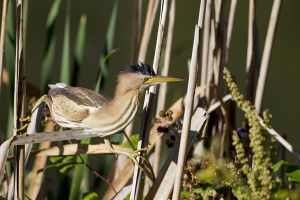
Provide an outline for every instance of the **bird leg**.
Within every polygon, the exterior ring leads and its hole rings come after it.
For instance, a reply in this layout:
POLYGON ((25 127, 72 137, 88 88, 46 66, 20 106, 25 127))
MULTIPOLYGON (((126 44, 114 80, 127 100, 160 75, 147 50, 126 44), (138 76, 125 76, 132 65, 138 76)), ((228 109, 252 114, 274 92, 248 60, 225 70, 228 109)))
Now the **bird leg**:
POLYGON ((45 101, 45 96, 46 96, 48 95, 43 95, 36 103, 32 109, 31 109, 30 113, 27 117, 23 118, 19 118, 20 123, 21 122, 22 122, 26 123, 20 128, 15 131, 20 132, 26 129, 31 121, 31 116, 34 111, 45 101))
POLYGON ((132 160, 135 164, 136 165, 143 171, 144 171, 144 168, 142 168, 136 159, 138 157, 139 157, 144 160, 148 165, 149 163, 146 158, 139 154, 139 152, 146 151, 147 149, 148 148, 144 148, 136 150, 133 152, 128 152, 114 149, 111 144, 108 138, 106 137, 104 137, 104 141, 107 147, 111 153, 122 155, 126 156, 132 160))

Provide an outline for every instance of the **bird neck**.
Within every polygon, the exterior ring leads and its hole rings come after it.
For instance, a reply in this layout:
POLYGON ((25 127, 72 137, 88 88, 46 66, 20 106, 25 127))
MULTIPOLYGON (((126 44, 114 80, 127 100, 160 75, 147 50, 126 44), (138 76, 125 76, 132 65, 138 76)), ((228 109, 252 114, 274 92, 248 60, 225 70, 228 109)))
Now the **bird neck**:
POLYGON ((132 90, 123 95, 119 95, 115 96, 112 100, 105 104, 99 109, 82 122, 88 127, 92 127, 92 131, 103 136, 111 135, 120 131, 124 129, 133 119, 136 114, 139 104, 139 90, 132 90))

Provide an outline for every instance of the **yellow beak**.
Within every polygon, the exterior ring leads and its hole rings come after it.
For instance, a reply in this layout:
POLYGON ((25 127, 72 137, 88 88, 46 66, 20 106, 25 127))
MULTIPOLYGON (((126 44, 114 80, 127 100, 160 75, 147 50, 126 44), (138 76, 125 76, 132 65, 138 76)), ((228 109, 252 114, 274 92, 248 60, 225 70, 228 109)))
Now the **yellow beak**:
POLYGON ((164 76, 155 76, 150 78, 144 83, 157 84, 165 82, 172 82, 179 81, 183 81, 184 79, 177 78, 164 76))

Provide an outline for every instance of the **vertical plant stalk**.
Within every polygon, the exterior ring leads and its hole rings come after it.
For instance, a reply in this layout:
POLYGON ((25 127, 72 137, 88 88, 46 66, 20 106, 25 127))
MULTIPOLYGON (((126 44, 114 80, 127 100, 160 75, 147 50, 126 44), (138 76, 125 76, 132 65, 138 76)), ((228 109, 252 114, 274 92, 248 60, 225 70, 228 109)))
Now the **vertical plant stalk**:
MULTIPOLYGON (((210 33, 211 15, 211 6, 212 8, 211 1, 213 0, 207 0, 205 12, 205 18, 203 34, 203 38, 202 53, 201 72, 201 76, 200 85, 204 86, 205 85, 206 85, 207 76, 208 60, 209 43, 210 33)), ((202 98, 203 97, 206 96, 204 92, 200 94, 202 98)))
MULTIPOLYGON (((38 195, 42 185, 43 175, 44 177, 44 172, 37 173, 38 170, 44 168, 46 164, 47 160, 47 156, 40 156, 36 157, 32 171, 34 173, 33 176, 32 181, 29 188, 28 192, 28 196, 32 199, 36 199, 38 195)), ((54 131, 54 123, 51 121, 47 123, 47 125, 45 129, 46 132, 50 132, 54 131)), ((52 142, 45 142, 41 143, 39 148, 42 149, 46 149, 50 147, 51 143, 52 142)))
MULTIPOLYGON (((139 42, 141 26, 142 3, 141 0, 134 0, 133 13, 133 18, 132 37, 132 45, 130 63, 133 64, 137 62, 138 56, 139 42)), ((115 175, 116 177, 120 175, 119 173, 122 169, 124 167, 125 161, 128 158, 125 156, 119 155, 117 159, 117 162, 115 171, 115 175)), ((132 134, 134 123, 134 119, 125 129, 125 133, 127 133, 123 135, 122 141, 122 145, 123 144, 127 141, 125 136, 126 134, 130 138, 132 134)))
POLYGON ((67 84, 70 84, 70 74, 69 76, 70 68, 70 16, 71 0, 67 0, 66 3, 66 11, 65 26, 64 35, 63 48, 62 59, 61 68, 60 81, 67 84))
MULTIPOLYGON (((144 62, 145 62, 146 57, 149 44, 150 37, 152 32, 153 26, 157 11, 159 2, 159 0, 149 0, 146 17, 143 34, 141 42, 138 56, 137 61, 144 62)), ((133 127, 134 123, 134 121, 132 121, 126 128, 125 130, 126 134, 130 137, 132 134, 133 127)), ((125 137, 124 140, 122 141, 125 141, 125 137)))
MULTIPOLYGON (((14 127, 16 128, 14 131, 14 135, 23 134, 15 130, 21 128, 23 124, 19 120, 19 118, 24 118, 25 116, 26 85, 25 71, 23 59, 23 0, 17 0, 16 11, 16 22, 17 20, 16 27, 16 54, 15 77, 15 83, 14 106, 14 127)), ((15 184, 14 195, 16 199, 24 199, 24 176, 25 154, 25 145, 21 145, 14 148, 15 152, 15 163, 14 167, 15 175, 15 184)))
MULTIPOLYGON (((154 106, 154 102, 156 97, 156 86, 151 86, 149 90, 149 96, 145 98, 143 110, 142 122, 140 132, 139 140, 138 145, 138 149, 143 148, 148 146, 149 136, 152 118, 154 106)), ((164 33, 166 18, 168 7, 168 0, 161 0, 161 7, 160 18, 157 37, 155 52, 153 64, 153 71, 157 74, 159 66, 160 59, 164 33)), ((135 166, 133 181, 133 186, 131 191, 131 195, 130 199, 133 200, 141 199, 143 195, 144 175, 141 171, 139 167, 135 166)), ((139 163, 143 166, 143 163, 141 159, 139 159, 139 163)), ((140 155, 144 156, 147 154, 144 152, 140 155)))
POLYGON ((254 94, 254 76, 255 72, 254 59, 254 33, 255 17, 256 13, 255 11, 256 9, 255 0, 249 0, 249 7, 248 26, 248 44, 247 49, 246 68, 246 72, 247 76, 246 81, 246 99, 251 101, 252 102, 253 102, 254 94))
POLYGON ((255 102, 255 106, 258 112, 260 112, 261 108, 263 95, 264 91, 267 74, 270 58, 273 42, 274 37, 277 25, 279 13, 281 5, 281 0, 274 0, 270 18, 268 29, 266 37, 264 49, 262 59, 261 66, 259 74, 258 82, 256 91, 255 102))
POLYGON ((133 6, 134 4, 133 11, 133 19, 132 36, 132 42, 131 56, 130 63, 133 64, 137 62, 138 52, 140 32, 141 16, 141 0, 134 0, 133 6))
POLYGON ((1 23, 1 27, 0 44, 0 98, 1 100, 2 84, 3 69, 4 63, 4 56, 5 38, 6 32, 7 18, 8 6, 9 0, 3 0, 2 18, 1 23))
POLYGON ((110 18, 108 27, 106 33, 104 49, 101 55, 100 54, 99 67, 99 73, 96 84, 95 89, 96 92, 100 92, 100 90, 103 86, 102 84, 104 79, 107 75, 107 71, 108 65, 107 63, 109 58, 116 50, 113 49, 113 45, 115 32, 116 23, 118 10, 118 0, 114 0, 113 6, 110 18))
POLYGON ((74 66, 71 84, 74 86, 77 86, 78 81, 78 77, 83 60, 85 43, 86 33, 86 24, 87 18, 85 14, 81 15, 81 16, 77 32, 75 47, 74 52, 74 61, 73 66, 74 66))
POLYGON ((149 0, 148 6, 145 23, 140 48, 138 57, 138 61, 144 62, 146 58, 148 47, 149 42, 152 31, 153 26, 158 8, 159 2, 159 0, 149 0))
MULTIPOLYGON (((77 85, 79 72, 82 67, 83 58, 86 34, 86 23, 87 19, 86 15, 82 15, 80 19, 79 26, 78 25, 77 35, 74 53, 74 66, 72 80, 72 85, 75 86, 77 85)), ((88 192, 89 184, 89 179, 88 172, 87 168, 83 165, 77 165, 75 167, 69 194, 69 199, 75 199, 85 192, 88 192)), ((81 162, 81 158, 82 159, 86 161, 88 160, 88 155, 85 154, 80 157, 78 155, 76 159, 78 161, 76 162, 81 162)), ((81 139, 80 142, 82 144, 86 143, 90 143, 91 139, 92 138, 84 138, 86 139, 81 139)))
MULTIPOLYGON (((214 59, 214 54, 216 47, 216 42, 215 38, 216 38, 214 25, 214 21, 215 20, 211 19, 211 23, 210 27, 211 29, 209 37, 209 44, 207 52, 208 52, 207 72, 206 77, 206 81, 205 85, 209 85, 212 83, 214 74, 214 68, 216 59, 214 59)), ((209 86, 206 90, 206 99, 209 100, 210 95, 211 91, 209 86)), ((214 80, 216 80, 215 78, 214 80)))
MULTIPOLYGON (((173 34, 175 21, 176 1, 177 0, 172 0, 171 2, 169 15, 169 19, 167 37, 166 47, 164 59, 164 65, 162 70, 161 73, 162 76, 168 76, 170 61, 172 45, 173 34)), ((158 97, 156 115, 156 117, 158 117, 160 111, 165 110, 166 99, 167 93, 167 83, 161 83, 160 86, 158 97)), ((156 177, 159 171, 160 160, 161 154, 162 140, 163 139, 159 138, 155 146, 155 150, 154 167, 154 173, 156 177)))
POLYGON ((214 60, 213 64, 214 76, 214 83, 218 86, 220 91, 223 93, 223 68, 224 66, 222 65, 226 48, 225 47, 225 34, 224 27, 225 21, 224 23, 225 16, 224 18, 225 12, 225 1, 224 1, 218 0, 220 1, 215 1, 215 25, 213 25, 217 28, 216 31, 216 43, 214 60))
POLYGON ((182 183, 182 176, 186 157, 187 145, 189 134, 191 122, 193 103, 196 85, 198 70, 198 64, 199 45, 202 32, 204 16, 205 5, 206 1, 202 0, 200 4, 198 23, 196 24, 195 29, 193 47, 191 61, 191 65, 189 73, 189 78, 186 99, 186 105, 184 113, 183 125, 181 137, 180 142, 179 152, 177 165, 176 174, 173 193, 172 200, 178 200, 180 196, 181 187, 182 183))
MULTIPOLYGON (((134 5, 133 10, 134 10, 133 14, 133 18, 132 37, 132 43, 131 56, 130 63, 133 64, 137 62, 138 60, 138 54, 139 42, 141 26, 141 20, 142 8, 142 4, 141 0, 134 0, 134 5)), ((125 129, 125 131, 128 137, 131 137, 134 123, 134 121, 132 121, 125 129)), ((123 145, 125 141, 126 143, 126 138, 124 137, 123 138, 122 143, 123 145)), ((118 166, 120 166, 121 162, 118 161, 117 167, 118 166)), ((119 155, 118 160, 120 157, 119 155)))
POLYGON ((227 31, 226 42, 226 46, 225 57, 223 66, 227 66, 228 63, 229 51, 231 40, 233 26, 235 14, 237 2, 237 0, 231 0, 231 4, 229 13, 229 17, 227 31))

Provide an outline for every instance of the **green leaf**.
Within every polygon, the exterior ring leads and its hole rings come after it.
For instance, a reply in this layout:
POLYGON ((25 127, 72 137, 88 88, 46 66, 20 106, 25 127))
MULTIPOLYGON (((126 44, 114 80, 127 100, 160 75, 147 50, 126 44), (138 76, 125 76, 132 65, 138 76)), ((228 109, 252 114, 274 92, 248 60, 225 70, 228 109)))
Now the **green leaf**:
POLYGON ((100 88, 102 87, 101 82, 102 84, 102 78, 106 76, 107 74, 107 64, 108 58, 116 51, 114 50, 113 52, 113 44, 115 31, 117 15, 118 5, 118 0, 115 0, 114 3, 112 13, 110 19, 109 25, 106 34, 106 36, 104 48, 104 52, 101 54, 99 62, 99 70, 100 70, 95 89, 96 92, 100 92, 100 88))
POLYGON ((85 193, 82 195, 82 199, 85 200, 98 200, 99 198, 98 199, 98 194, 94 192, 90 192, 92 193, 85 193))
POLYGON ((181 196, 182 194, 185 198, 189 198, 190 196, 190 192, 188 191, 181 191, 181 196))
MULTIPOLYGON (((9 1, 8 11, 7 16, 7 24, 5 42, 4 64, 8 72, 9 80, 9 96, 10 108, 13 109, 14 101, 14 86, 15 66, 16 42, 15 17, 15 13, 16 1, 9 1)), ((11 122, 8 122, 8 129, 7 138, 11 136, 12 134, 12 129, 10 123, 11 122)), ((13 121, 12 118, 7 121, 13 121)))
POLYGON ((76 41, 75 45, 74 58, 74 65, 73 70, 72 81, 71 85, 76 86, 77 84, 79 71, 82 66, 82 62, 84 53, 84 47, 86 35, 86 15, 82 15, 80 19, 79 27, 78 28, 76 41))
POLYGON ((45 55, 42 64, 41 83, 41 87, 42 93, 46 93, 48 89, 48 84, 50 80, 52 72, 54 59, 55 53, 56 38, 54 30, 55 24, 58 14, 60 6, 61 0, 54 0, 54 1, 52 5, 47 19, 46 30, 46 34, 47 34, 46 38, 46 42, 45 55))
POLYGON ((52 165, 47 165, 47 166, 43 168, 38 170, 37 173, 43 172, 51 168, 59 168, 57 169, 61 172, 59 173, 67 173, 75 166, 81 164, 81 162, 77 162, 72 161, 68 162, 64 162, 66 163, 62 162, 56 163, 52 165))
POLYGON ((62 173, 68 173, 74 166, 75 165, 79 163, 73 162, 69 162, 71 163, 66 163, 61 165, 61 166, 58 167, 61 174, 62 173))
POLYGON ((198 188, 197 188, 193 190, 195 193, 199 194, 203 191, 202 187, 198 188))
POLYGON ((47 28, 52 27, 55 22, 56 21, 59 10, 61 0, 54 0, 53 4, 52 5, 47 19, 47 23, 46 24, 47 28))
MULTIPOLYGON (((131 136, 130 139, 131 142, 136 149, 137 147, 138 142, 139 140, 139 134, 135 134, 131 136)), ((123 145, 124 147, 131 148, 131 147, 128 141, 126 141, 123 145)))
POLYGON ((61 156, 52 156, 49 158, 52 163, 54 163, 58 162, 58 161, 63 159, 65 157, 61 156))
POLYGON ((66 163, 72 160, 73 158, 74 160, 74 156, 68 156, 64 157, 65 158, 61 161, 64 163, 66 163))
POLYGON ((286 174, 288 177, 288 181, 300 183, 300 166, 295 165, 291 165, 289 164, 287 165, 286 166, 286 174))
POLYGON ((273 170, 273 172, 277 172, 281 167, 283 164, 287 164, 288 163, 283 160, 280 161, 274 165, 273 170))
POLYGON ((63 46, 62 59, 61 68, 60 81, 67 84, 70 84, 69 71, 70 73, 70 14, 71 0, 67 0, 66 4, 66 15, 65 24, 64 37, 63 46))

